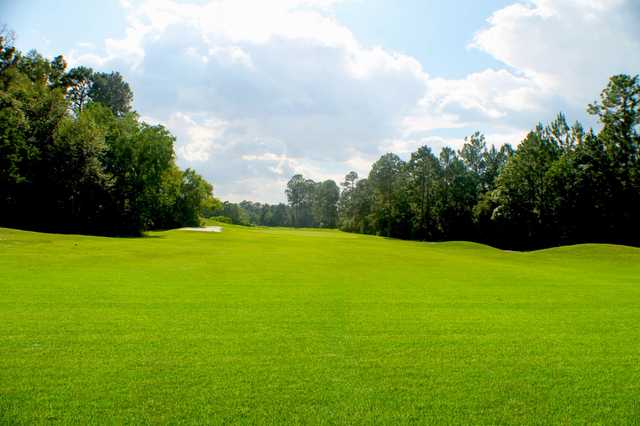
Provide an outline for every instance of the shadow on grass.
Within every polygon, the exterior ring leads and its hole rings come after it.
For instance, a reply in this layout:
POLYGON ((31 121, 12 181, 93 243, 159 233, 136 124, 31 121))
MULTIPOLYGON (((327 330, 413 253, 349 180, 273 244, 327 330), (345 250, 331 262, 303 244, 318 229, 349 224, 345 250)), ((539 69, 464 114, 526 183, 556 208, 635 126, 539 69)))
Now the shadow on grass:
POLYGON ((66 226, 50 226, 32 225, 5 223, 0 223, 0 227, 5 227, 11 229, 23 231, 67 235, 89 236, 120 239, 162 239, 167 237, 163 235, 149 235, 148 232, 161 231, 164 230, 140 231, 125 231, 98 229, 92 229, 80 227, 66 226))

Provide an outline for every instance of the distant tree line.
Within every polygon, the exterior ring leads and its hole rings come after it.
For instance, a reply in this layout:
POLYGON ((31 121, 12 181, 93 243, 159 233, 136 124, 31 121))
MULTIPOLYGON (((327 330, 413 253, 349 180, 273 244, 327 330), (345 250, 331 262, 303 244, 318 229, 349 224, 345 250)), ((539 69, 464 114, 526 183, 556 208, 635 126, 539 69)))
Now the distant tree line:
POLYGON ((598 118, 601 124, 599 133, 584 129, 580 123, 569 125, 562 113, 548 125, 537 125, 514 150, 510 145, 489 146, 481 133, 468 137, 459 152, 446 147, 437 155, 427 146, 420 147, 406 162, 393 153, 386 154, 374 163, 367 177, 360 179, 356 172, 347 173, 340 190, 333 180, 318 183, 298 175, 289 180, 286 191, 288 206, 243 202, 239 204, 225 203, 220 212, 240 223, 276 226, 312 226, 337 227, 345 231, 419 240, 473 240, 511 249, 529 249, 581 242, 606 242, 640 245, 640 82, 638 76, 617 75, 611 78, 598 101, 588 107, 588 112, 598 118))
POLYGON ((118 72, 102 73, 80 66, 67 71, 64 58, 59 56, 49 61, 33 50, 24 54, 15 49, 11 35, 4 29, 0 34, 0 225, 52 230, 110 234, 135 234, 150 228, 167 228, 197 224, 204 209, 212 208, 216 202, 212 195, 212 186, 191 169, 180 171, 175 162, 174 146, 175 138, 164 127, 145 124, 131 108, 133 92, 118 72))
POLYGON ((292 177, 287 185, 286 193, 289 204, 270 204, 245 201, 238 203, 225 202, 205 212, 207 216, 220 220, 243 225, 278 226, 305 227, 336 228, 338 223, 338 214, 337 207, 340 196, 340 189, 333 179, 317 183, 298 174, 292 177))

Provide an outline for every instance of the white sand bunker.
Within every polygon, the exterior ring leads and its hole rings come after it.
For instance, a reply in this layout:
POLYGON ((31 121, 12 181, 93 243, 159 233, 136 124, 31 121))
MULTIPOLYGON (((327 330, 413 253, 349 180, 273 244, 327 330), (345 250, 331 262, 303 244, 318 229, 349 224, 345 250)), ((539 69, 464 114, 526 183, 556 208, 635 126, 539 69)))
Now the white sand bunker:
POLYGON ((217 233, 222 232, 223 228, 219 226, 208 226, 206 227, 190 227, 180 228, 180 230, 190 231, 205 232, 215 232, 217 233))

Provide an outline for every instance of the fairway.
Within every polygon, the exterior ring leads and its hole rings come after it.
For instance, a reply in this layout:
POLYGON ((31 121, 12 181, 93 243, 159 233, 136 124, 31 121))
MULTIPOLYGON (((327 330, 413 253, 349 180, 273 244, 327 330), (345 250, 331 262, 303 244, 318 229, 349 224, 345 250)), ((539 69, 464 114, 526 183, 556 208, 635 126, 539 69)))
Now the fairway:
POLYGON ((640 249, 620 246, 582 245, 525 253, 507 252, 473 243, 419 243, 329 231, 224 226, 223 233, 180 231, 152 232, 145 238, 111 238, 33 233, 0 228, 0 423, 273 423, 455 423, 478 424, 582 423, 626 424, 640 420, 640 249))

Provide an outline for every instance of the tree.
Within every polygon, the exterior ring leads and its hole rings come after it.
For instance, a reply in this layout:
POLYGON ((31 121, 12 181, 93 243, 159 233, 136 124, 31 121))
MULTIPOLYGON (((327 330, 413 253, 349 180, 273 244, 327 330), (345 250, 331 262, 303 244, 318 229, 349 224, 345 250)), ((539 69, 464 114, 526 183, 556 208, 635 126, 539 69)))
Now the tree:
POLYGON ((342 188, 343 186, 343 191, 349 192, 354 190, 355 188, 356 183, 358 179, 358 175, 355 171, 351 171, 345 176, 345 180, 341 184, 342 188))
POLYGON ((621 160, 623 165, 626 160, 636 160, 638 153, 638 127, 640 123, 640 76, 616 75, 611 78, 607 87, 601 92, 600 101, 589 105, 588 112, 593 115, 597 115, 603 125, 601 136, 608 144, 607 149, 611 150, 615 158, 621 160))
POLYGON ((408 164, 409 189, 410 195, 410 203, 413 214, 414 221, 413 226, 414 230, 413 233, 414 237, 421 239, 427 239, 436 238, 440 235, 441 231, 440 225, 437 216, 436 207, 439 190, 439 182, 442 172, 440 164, 438 160, 429 147, 423 146, 413 153, 408 164))
POLYGON ((68 88, 67 96, 71 104, 71 109, 77 114, 81 113, 85 106, 90 100, 90 96, 93 80, 93 69, 86 67, 80 66, 70 70, 65 77, 65 81, 64 85, 68 88))
POLYGON ((292 222, 293 226, 303 227, 312 226, 313 223, 312 206, 315 195, 316 184, 313 180, 305 179, 302 175, 298 174, 292 177, 287 184, 286 194, 289 204, 292 209, 293 218, 292 222))
POLYGON ((131 97, 130 90, 118 73, 94 74, 90 68, 80 66, 65 73, 66 63, 61 55, 49 61, 34 50, 24 55, 15 49, 6 34, 0 30, 0 224, 41 229, 98 233, 136 234, 152 227, 180 226, 197 223, 202 210, 214 202, 209 184, 192 170, 180 171, 175 163, 174 138, 163 126, 151 126, 141 122, 135 113, 127 113, 131 97))
POLYGON ((2 25, 0 28, 0 75, 2 75, 9 69, 15 66, 19 59, 19 55, 17 55, 17 51, 14 44, 15 42, 15 34, 8 29, 6 25, 2 25))
POLYGON ((495 220, 494 213, 498 206, 498 194, 496 190, 498 176, 500 176, 504 168, 508 163, 514 152, 512 147, 506 143, 498 149, 493 145, 483 153, 485 168, 483 175, 480 178, 480 188, 477 201, 473 209, 473 214, 475 227, 474 234, 480 241, 500 245, 504 245, 508 237, 504 229, 504 223, 495 220))
POLYGON ((397 155, 389 153, 384 155, 373 164, 368 180, 373 196, 373 203, 371 215, 375 224, 376 231, 385 236, 408 237, 410 233, 410 211, 408 195, 406 191, 408 177, 406 173, 405 163, 397 155))
POLYGON ((476 132, 469 137, 465 137, 465 143, 459 153, 461 159, 469 170, 479 177, 483 175, 486 168, 486 159, 484 154, 486 151, 486 143, 484 135, 479 132, 476 132))
POLYGON ((28 180, 27 171, 25 165, 36 157, 38 152, 30 141, 30 132, 29 119, 22 106, 25 99, 32 101, 36 94, 29 79, 16 68, 20 58, 13 44, 13 36, 3 27, 0 31, 0 202, 6 206, 13 205, 17 186, 28 180))
POLYGON ((50 182, 49 167, 53 163, 49 152, 53 144, 53 134, 66 113, 67 108, 62 89, 53 88, 49 83, 53 67, 45 58, 33 51, 24 56, 11 45, 11 39, 1 35, 0 40, 0 130, 0 221, 8 224, 41 221, 35 214, 36 203, 40 204, 50 193, 48 186, 50 182))
POLYGON ((237 204, 228 202, 222 202, 222 208, 219 214, 220 216, 224 216, 230 218, 233 224, 244 225, 251 225, 249 214, 244 209, 237 204))
POLYGON ((438 199, 437 212, 442 232, 449 239, 457 239, 474 236, 473 227, 473 215, 472 210, 478 199, 477 175, 466 168, 464 163, 452 148, 443 148, 440 154, 441 182, 439 186, 440 192, 438 199))
POLYGON ((497 149, 494 145, 483 153, 484 170, 480 178, 480 190, 481 194, 494 190, 496 185, 496 180, 513 154, 513 150, 510 145, 506 144, 497 149))
POLYGON ((616 224, 615 230, 611 230, 617 241, 634 244, 640 241, 640 223, 637 219, 640 215, 640 137, 639 133, 640 119, 640 76, 616 75, 611 78, 606 88, 602 91, 599 102, 595 102, 588 107, 588 112, 597 115, 603 127, 598 136, 606 155, 601 161, 606 163, 597 167, 608 170, 608 186, 607 191, 611 196, 607 208, 616 214, 609 221, 616 224))
POLYGON ((102 213, 101 204, 105 197, 106 176, 102 167, 101 158, 106 148, 103 133, 89 115, 82 114, 75 119, 67 117, 61 122, 54 132, 52 148, 47 152, 49 166, 48 171, 48 190, 46 196, 51 199, 51 204, 56 206, 57 213, 52 210, 49 214, 58 216, 58 225, 66 229, 80 226, 84 229, 88 229, 96 225, 102 213))
POLYGON ((338 220, 337 206, 340 195, 339 189, 336 183, 332 180, 327 180, 323 182, 318 183, 314 191, 313 206, 313 211, 314 225, 317 226, 327 228, 335 228, 338 220))
POLYGON ((121 116, 131 111, 131 103, 133 99, 133 94, 128 83, 123 78, 120 73, 116 72, 106 73, 99 72, 91 75, 91 85, 87 96, 94 102, 98 102, 110 108, 115 116, 121 116))
POLYGON ((291 224, 290 220, 290 216, 287 209, 287 205, 281 203, 272 207, 272 218, 271 220, 272 226, 288 226, 291 224))
POLYGON ((179 194, 176 205, 178 221, 181 225, 196 226, 200 226, 200 217, 205 209, 213 207, 215 201, 213 197, 213 186, 191 169, 186 169, 182 174, 181 185, 179 194))
POLYGON ((338 202, 338 226, 342 229, 350 230, 353 222, 355 213, 354 208, 354 196, 358 179, 358 174, 352 170, 345 176, 345 180, 340 184, 342 188, 338 202))
POLYGON ((549 204, 552 194, 548 189, 545 175, 555 161, 560 157, 561 149, 552 139, 545 137, 546 132, 540 124, 535 130, 529 133, 525 139, 518 147, 515 153, 498 178, 497 183, 497 194, 498 206, 494 212, 494 217, 499 220, 508 223, 512 233, 513 240, 522 247, 533 246, 544 244, 548 237, 549 204))
POLYGON ((359 179, 356 184, 350 196, 351 208, 347 211, 341 212, 340 229, 347 231, 371 234, 376 233, 372 211, 374 198, 372 189, 368 179, 359 179))

